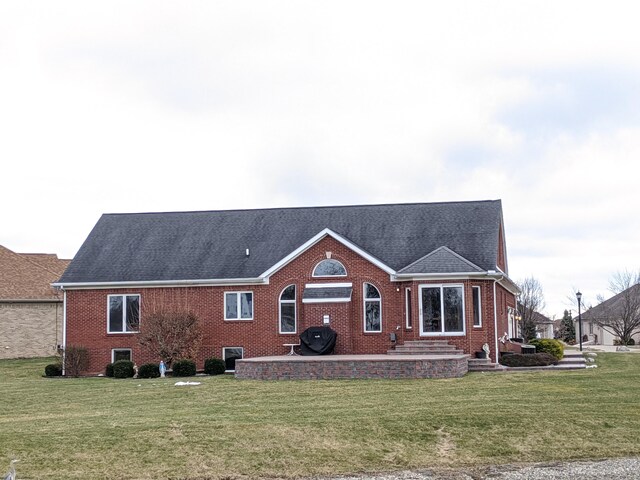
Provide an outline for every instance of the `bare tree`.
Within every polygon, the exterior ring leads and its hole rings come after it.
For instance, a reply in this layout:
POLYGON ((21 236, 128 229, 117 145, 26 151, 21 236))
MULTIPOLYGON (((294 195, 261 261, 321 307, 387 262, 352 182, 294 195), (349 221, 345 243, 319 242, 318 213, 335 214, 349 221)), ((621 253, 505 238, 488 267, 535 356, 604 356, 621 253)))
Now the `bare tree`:
POLYGON ((520 332, 526 342, 536 337, 538 320, 540 317, 540 311, 545 307, 544 297, 541 284, 537 279, 532 276, 518 282, 521 292, 518 298, 518 313, 520 318, 519 323, 520 332))
POLYGON ((140 323, 140 332, 138 340, 141 346, 145 347, 152 355, 164 361, 169 368, 176 359, 194 359, 199 351, 202 340, 202 336, 197 315, 190 309, 190 289, 182 289, 169 293, 151 294, 145 297, 144 311, 140 323))
POLYGON ((609 283, 609 288, 615 295, 611 298, 600 303, 589 312, 597 324, 610 333, 618 337, 623 345, 630 343, 634 334, 640 333, 640 271, 633 272, 625 270, 614 273, 609 283))

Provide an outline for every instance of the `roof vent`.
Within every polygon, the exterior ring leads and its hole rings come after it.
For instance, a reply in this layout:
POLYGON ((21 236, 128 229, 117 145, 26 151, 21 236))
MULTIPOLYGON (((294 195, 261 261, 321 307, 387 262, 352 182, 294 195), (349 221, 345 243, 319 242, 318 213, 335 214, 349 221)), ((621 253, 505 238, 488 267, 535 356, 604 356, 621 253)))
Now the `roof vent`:
POLYGON ((248 257, 250 256, 250 252, 249 248, 247 248, 245 254, 246 252, 246 256, 248 257))

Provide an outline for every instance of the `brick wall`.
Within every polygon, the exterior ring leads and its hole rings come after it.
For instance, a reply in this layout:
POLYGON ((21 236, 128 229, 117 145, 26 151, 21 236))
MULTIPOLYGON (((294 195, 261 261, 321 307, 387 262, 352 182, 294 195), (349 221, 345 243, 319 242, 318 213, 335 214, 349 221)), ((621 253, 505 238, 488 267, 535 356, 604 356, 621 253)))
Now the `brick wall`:
POLYGON ((49 356, 54 355, 57 351, 57 345, 62 343, 62 331, 63 309, 62 302, 0 302, 0 358, 27 358, 49 356))
MULTIPOLYGON (((419 339, 419 285, 428 282, 391 282, 388 274, 331 237, 326 237, 270 277, 269 284, 237 287, 205 287, 75 290, 67 291, 67 345, 79 345, 89 348, 91 373, 101 372, 111 360, 111 348, 130 348, 137 365, 151 361, 158 362, 138 346, 136 334, 107 334, 107 295, 112 294, 140 293, 142 322, 146 311, 156 305, 179 305, 192 311, 199 317, 204 335, 197 368, 202 368, 204 359, 213 356, 221 357, 223 347, 243 347, 245 358, 285 354, 290 350, 282 344, 298 342, 300 333, 310 326, 322 325, 323 315, 330 314, 332 328, 338 332, 336 353, 367 354, 384 353, 394 345, 390 339, 390 333, 397 333, 399 342, 409 339, 419 339), (339 283, 350 282, 354 285, 350 303, 302 304, 302 293, 306 283, 339 283), (382 298, 382 333, 364 333, 363 282, 369 282, 378 289, 382 298), (253 291, 254 320, 224 321, 224 294, 228 291, 253 291), (296 285, 297 329, 296 334, 279 334, 279 295, 290 284, 296 285), (328 253, 347 268, 348 277, 312 278, 312 272, 316 264, 327 257, 328 253), (412 287, 413 330, 405 329, 405 289, 408 285, 412 287)), ((439 336, 469 353, 479 350, 487 342, 494 351, 493 292, 493 281, 466 281, 450 282, 463 284, 465 294, 466 336, 439 336), (479 285, 482 289, 482 328, 473 328, 471 285, 479 285)))
POLYGON ((315 357, 282 361, 263 361, 256 359, 237 361, 235 377, 241 379, 277 380, 362 379, 442 378, 464 377, 468 370, 468 362, 465 356, 460 355, 456 358, 442 358, 419 360, 391 356, 380 359, 370 359, 368 355, 356 360, 352 357, 342 360, 315 357))

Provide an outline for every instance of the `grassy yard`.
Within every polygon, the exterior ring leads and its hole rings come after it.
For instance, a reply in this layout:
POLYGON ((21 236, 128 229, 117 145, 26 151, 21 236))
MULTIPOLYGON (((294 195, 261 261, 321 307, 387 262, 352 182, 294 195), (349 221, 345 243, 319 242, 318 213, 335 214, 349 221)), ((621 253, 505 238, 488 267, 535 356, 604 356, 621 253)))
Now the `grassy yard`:
POLYGON ((338 381, 239 381, 230 376, 197 378, 203 384, 196 387, 176 387, 173 379, 141 380, 119 380, 103 378, 53 379, 41 378, 47 359, 0 361, 0 474, 7 468, 10 458, 18 458, 18 478, 113 479, 190 479, 256 477, 290 477, 410 469, 640 455, 640 354, 599 354, 597 362, 600 368, 580 371, 507 374, 470 374, 461 379, 393 381, 372 380, 338 381))

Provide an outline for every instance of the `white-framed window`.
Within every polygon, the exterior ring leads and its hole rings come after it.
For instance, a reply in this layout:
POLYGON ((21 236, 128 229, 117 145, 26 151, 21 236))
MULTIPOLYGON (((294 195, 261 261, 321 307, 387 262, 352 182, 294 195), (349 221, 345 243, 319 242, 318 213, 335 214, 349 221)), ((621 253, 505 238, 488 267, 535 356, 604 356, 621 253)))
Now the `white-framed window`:
POLYGON ((363 283, 364 299, 364 332, 382 332, 381 304, 381 297, 377 288, 369 283, 363 283))
POLYGON ((464 290, 462 285, 450 284, 442 285, 420 285, 420 294, 419 298, 420 308, 420 336, 445 335, 465 335, 464 290))
POLYGON ((111 352, 111 363, 121 360, 127 360, 132 361, 132 350, 129 348, 114 348, 111 352))
POLYGON ((236 360, 243 358, 243 347, 223 347, 222 352, 222 357, 224 361, 225 365, 225 371, 230 372, 235 372, 235 364, 236 360))
POLYGON ((225 320, 253 320, 253 292, 247 291, 249 292, 225 292, 224 297, 224 302, 225 320))
POLYGON ((406 329, 413 329, 412 309, 412 305, 411 288, 407 287, 405 290, 405 313, 406 329))
POLYGON ((472 286, 473 311, 473 327, 482 327, 481 292, 481 286, 472 286))
POLYGON ((312 276, 315 277, 340 277, 347 276, 347 271, 343 264, 337 260, 333 259, 324 259, 317 264, 314 269, 312 276))
POLYGON ((284 288, 279 299, 279 333, 284 334, 295 334, 297 330, 296 303, 296 286, 292 284, 284 288))
POLYGON ((128 294, 126 295, 108 295, 107 301, 108 305, 108 317, 107 321, 108 333, 135 333, 139 331, 140 313, 140 294, 128 294))

